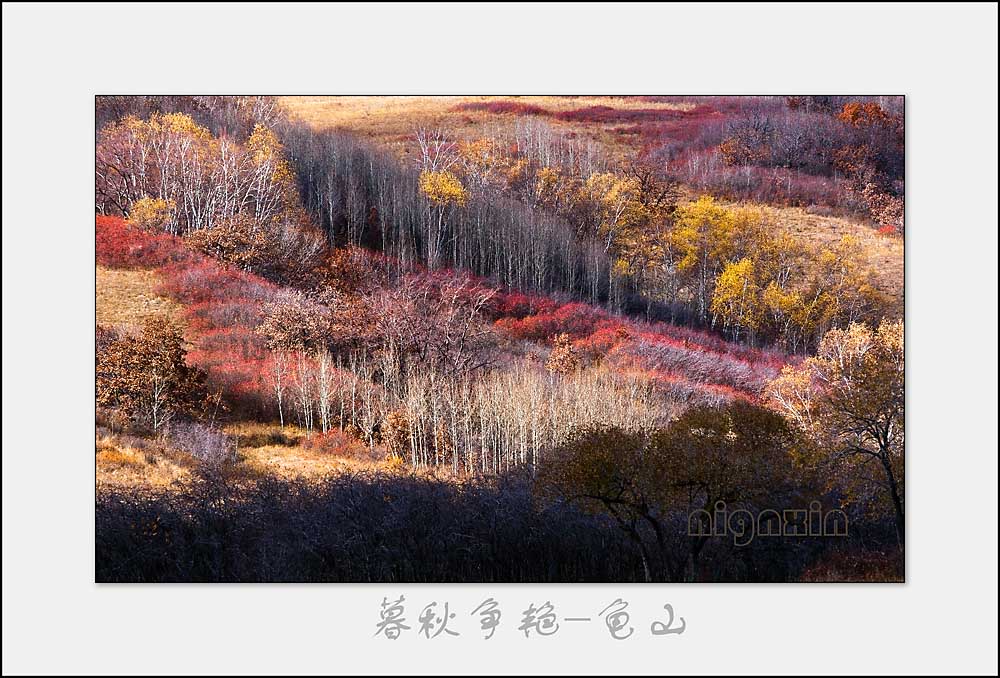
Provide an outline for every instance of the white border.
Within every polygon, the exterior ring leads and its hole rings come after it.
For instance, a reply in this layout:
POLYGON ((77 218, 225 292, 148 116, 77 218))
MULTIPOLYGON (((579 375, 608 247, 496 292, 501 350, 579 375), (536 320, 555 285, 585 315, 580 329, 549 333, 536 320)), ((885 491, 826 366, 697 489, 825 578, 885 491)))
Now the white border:
POLYGON ((997 9, 995 4, 455 5, 41 5, 3 3, 3 672, 494 673, 993 673, 997 672, 997 318, 997 9), (791 91, 907 94, 908 572, 906 585, 700 586, 97 586, 93 584, 92 331, 93 97, 94 93, 782 93, 791 91), (528 642, 509 629, 486 644, 472 638, 402 639, 396 645, 370 638, 379 600, 400 591, 416 604, 435 599, 470 609, 488 594, 502 600, 511 616, 529 602, 548 598, 572 615, 619 596, 631 600, 637 635, 622 644, 610 640, 598 625, 528 642), (688 633, 662 641, 639 633, 653 611, 669 600, 688 620, 688 633))

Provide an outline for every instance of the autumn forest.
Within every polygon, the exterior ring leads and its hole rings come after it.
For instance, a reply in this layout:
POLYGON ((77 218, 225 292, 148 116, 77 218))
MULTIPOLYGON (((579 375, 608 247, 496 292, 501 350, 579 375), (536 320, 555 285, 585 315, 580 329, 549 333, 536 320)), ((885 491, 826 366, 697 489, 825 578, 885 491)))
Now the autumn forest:
POLYGON ((731 582, 902 581, 905 540, 903 255, 904 229, 904 112, 902 96, 448 96, 444 97, 97 96, 95 113, 96 393, 96 577, 106 582, 731 582), (764 537, 764 515, 779 519, 810 510, 807 530, 764 537), (839 528, 812 530, 818 508, 839 528))

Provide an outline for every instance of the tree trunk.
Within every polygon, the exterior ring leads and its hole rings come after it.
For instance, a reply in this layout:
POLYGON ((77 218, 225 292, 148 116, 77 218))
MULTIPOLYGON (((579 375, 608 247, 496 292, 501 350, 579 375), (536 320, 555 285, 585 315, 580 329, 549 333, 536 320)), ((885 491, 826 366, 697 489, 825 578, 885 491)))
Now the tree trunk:
POLYGON ((904 511, 902 502, 902 498, 899 493, 899 489, 887 454, 883 453, 880 457, 887 479, 889 485, 890 495, 893 503, 895 515, 895 528, 897 541, 901 547, 904 544, 905 536, 905 530, 904 511))

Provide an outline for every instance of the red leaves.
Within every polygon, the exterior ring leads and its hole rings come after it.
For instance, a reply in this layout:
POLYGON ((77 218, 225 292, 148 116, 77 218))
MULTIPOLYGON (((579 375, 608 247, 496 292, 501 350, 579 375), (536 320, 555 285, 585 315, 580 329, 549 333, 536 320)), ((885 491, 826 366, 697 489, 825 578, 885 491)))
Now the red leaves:
POLYGON ((207 370, 209 387, 213 390, 221 389, 229 401, 264 410, 268 405, 269 395, 261 375, 266 374, 265 360, 267 356, 262 339, 252 331, 259 322, 262 303, 280 294, 278 287, 254 275, 237 270, 189 250, 179 238, 165 234, 151 234, 135 228, 119 217, 96 216, 96 260, 101 265, 116 267, 158 268, 164 277, 163 293, 184 304, 188 338, 194 345, 187 357, 189 363, 207 370))
POLYGON ((647 372, 657 380, 673 383, 696 384, 700 387, 724 387, 729 393, 738 392, 755 399, 769 380, 777 375, 777 370, 766 360, 755 361, 712 350, 704 345, 677 339, 650 332, 643 332, 632 340, 618 344, 608 355, 608 359, 613 366, 623 371, 636 370, 647 372))
POLYGON ((513 292, 501 293, 490 310, 497 318, 493 326, 513 339, 550 344, 556 336, 566 335, 571 338, 573 351, 584 363, 607 360, 614 369, 624 372, 645 374, 666 393, 681 400, 717 403, 737 398, 754 400, 768 380, 774 377, 786 361, 780 354, 752 349, 729 342, 715 335, 661 323, 647 324, 614 317, 602 309, 576 302, 559 305, 555 300, 513 292))
POLYGON ((627 326, 622 323, 611 320, 599 322, 599 328, 589 335, 574 342, 573 347, 581 357, 593 361, 599 360, 605 356, 618 345, 631 339, 632 333, 627 326))
POLYGON ((280 290, 277 286, 257 276, 231 268, 206 257, 198 257, 185 262, 168 266, 163 270, 166 276, 165 291, 180 302, 187 304, 206 302, 219 303, 223 301, 240 300, 261 300, 271 297, 280 290))
MULTIPOLYGON (((755 398, 762 383, 784 363, 782 356, 741 347, 712 334, 661 324, 649 324, 618 317, 599 307, 513 290, 495 291, 485 280, 460 272, 419 270, 397 284, 395 308, 406 298, 424 313, 436 305, 477 309, 474 315, 494 320, 494 328, 512 339, 550 345, 556 335, 564 335, 584 365, 604 360, 614 371, 647 373, 661 390, 684 400, 718 402, 736 397, 755 398)), ((221 389, 229 403, 245 413, 271 416, 273 408, 269 380, 275 358, 256 329, 261 324, 267 303, 286 299, 285 289, 256 276, 187 249, 177 237, 144 233, 117 217, 97 217, 97 259, 106 265, 158 267, 164 278, 163 292, 185 305, 188 339, 193 345, 187 361, 206 370, 211 390, 221 389)), ((329 260, 340 287, 340 313, 355 313, 364 297, 390 287, 387 259, 353 247, 334 252, 329 260)), ((441 324, 434 319, 426 328, 430 338, 441 331, 441 324)), ((368 346, 375 338, 359 335, 359 340, 368 346)), ((417 334, 410 328, 404 334, 409 340, 417 334)))
POLYGON ((844 202, 844 181, 835 177, 810 174, 804 171, 792 168, 737 164, 732 166, 726 163, 726 148, 704 150, 684 149, 665 165, 669 175, 698 190, 714 195, 725 196, 762 203, 797 206, 821 205, 834 206, 844 202))
POLYGON ((517 101, 501 100, 499 101, 469 102, 456 105, 452 110, 460 112, 469 112, 474 111, 495 114, 530 115, 545 116, 568 122, 604 124, 623 123, 633 123, 637 124, 687 120, 702 122, 718 116, 718 112, 714 108, 704 105, 699 105, 687 111, 679 108, 616 108, 611 106, 597 105, 562 111, 553 111, 537 105, 517 101))
POLYGON ((269 355, 263 339, 253 331, 259 322, 263 304, 280 293, 277 287, 253 275, 222 266, 211 260, 203 259, 191 266, 174 265, 163 270, 166 276, 165 290, 173 297, 187 304, 186 316, 196 347, 190 354, 191 361, 207 371, 210 385, 223 391, 229 401, 244 408, 268 413, 270 406, 270 392, 265 379, 269 355))
POLYGON ((497 292, 488 305, 488 311, 494 319, 506 318, 521 319, 529 315, 540 313, 548 313, 559 307, 557 302, 544 296, 527 294, 519 291, 497 292))
POLYGON ((253 330, 259 322, 262 304, 280 294, 280 288, 254 275, 234 269, 187 249, 180 239, 166 234, 150 234, 133 227, 120 218, 97 216, 97 262, 107 266, 158 268, 164 279, 162 292, 185 305, 185 318, 188 329, 188 338, 194 345, 188 356, 188 363, 207 370, 209 387, 213 390, 220 388, 230 402, 263 411, 268 407, 269 393, 262 377, 267 369, 264 363, 268 356, 262 340, 253 330))
POLYGON ((638 123, 671 121, 692 118, 701 118, 715 111, 707 106, 699 106, 689 111, 677 109, 658 108, 638 109, 617 109, 612 107, 599 105, 587 107, 556 113, 555 117, 561 120, 573 122, 589 122, 602 124, 619 123, 638 123))
POLYGON ((97 215, 95 238, 96 260, 98 264, 115 268, 156 268, 170 263, 190 260, 194 256, 184 246, 180 239, 166 234, 151 234, 134 227, 120 217, 97 215))
POLYGON ((138 234, 127 227, 123 219, 118 217, 96 216, 96 258, 98 263, 106 266, 119 267, 126 267, 132 265, 131 252, 134 246, 133 239, 133 233, 138 234))
POLYGON ((462 112, 475 111, 485 112, 493 114, 536 115, 551 115, 550 111, 540 106, 513 101, 490 101, 486 102, 471 102, 460 104, 454 107, 453 110, 462 112))
POLYGON ((553 311, 547 311, 520 318, 501 318, 496 322, 496 326, 514 338, 536 341, 550 341, 556 334, 566 334, 574 340, 593 334, 599 322, 608 320, 610 316, 606 311, 581 303, 575 302, 562 305, 553 311))

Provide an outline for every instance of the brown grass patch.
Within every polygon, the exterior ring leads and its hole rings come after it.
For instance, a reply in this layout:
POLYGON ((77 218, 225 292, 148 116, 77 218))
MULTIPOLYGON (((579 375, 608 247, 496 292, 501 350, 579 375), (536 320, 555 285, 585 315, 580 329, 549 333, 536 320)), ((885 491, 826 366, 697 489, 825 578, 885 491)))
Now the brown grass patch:
POLYGON ((869 225, 845 218, 810 214, 803 208, 791 207, 775 208, 778 223, 798 239, 814 247, 827 247, 837 242, 845 235, 853 236, 861 244, 866 257, 866 264, 875 272, 879 289, 893 298, 902 314, 904 278, 904 240, 899 237, 882 235, 869 225))
POLYGON ((117 487, 134 487, 138 486, 162 488, 175 487, 190 480, 192 467, 197 463, 190 456, 176 450, 168 449, 152 441, 102 433, 98 433, 96 440, 96 481, 98 486, 117 487))
POLYGON ((181 306, 156 293, 161 281, 156 271, 142 270, 112 269, 97 265, 96 278, 96 319, 98 324, 116 326, 125 329, 134 329, 140 326, 148 319, 156 317, 166 317, 176 322, 181 322, 181 306))
POLYGON ((250 421, 243 421, 226 425, 223 430, 226 434, 235 438, 238 449, 271 447, 291 447, 299 445, 309 434, 308 430, 291 425, 287 425, 283 427, 273 424, 250 421))
POLYGON ((584 136, 600 143, 614 156, 629 151, 635 138, 617 133, 620 122, 601 123, 589 121, 560 120, 558 116, 595 108, 612 108, 619 111, 686 111, 694 108, 694 104, 671 102, 649 102, 637 97, 607 96, 291 96, 279 98, 279 103, 291 117, 305 122, 317 129, 339 129, 350 130, 372 141, 392 148, 405 159, 414 153, 413 135, 419 127, 444 128, 454 138, 465 140, 477 139, 488 133, 509 129, 519 117, 518 113, 496 113, 485 110, 461 110, 463 106, 473 108, 496 102, 512 104, 511 109, 536 107, 556 116, 545 115, 544 119, 554 127, 584 136))
POLYGON ((254 473, 289 479, 300 478, 313 480, 348 472, 391 469, 392 464, 375 460, 382 455, 377 449, 373 458, 369 455, 367 446, 345 433, 338 431, 323 435, 293 426, 280 427, 276 425, 243 422, 226 427, 226 432, 240 440, 239 459, 254 473))
MULTIPOLYGON (((213 472, 225 477, 231 482, 251 482, 264 477, 287 479, 319 480, 339 474, 378 471, 397 473, 410 473, 409 467, 399 457, 382 459, 382 450, 378 447, 373 455, 369 454, 367 446, 346 433, 337 431, 325 436, 292 426, 252 422, 239 422, 224 427, 225 432, 237 440, 238 461, 214 468, 213 472)), ((161 440, 114 433, 99 425, 96 440, 97 487, 139 487, 163 489, 181 489, 192 480, 201 463, 193 457, 161 440)))

